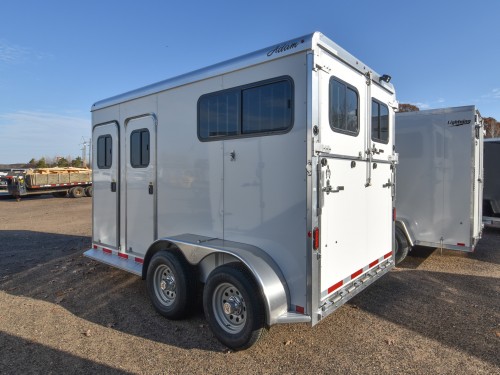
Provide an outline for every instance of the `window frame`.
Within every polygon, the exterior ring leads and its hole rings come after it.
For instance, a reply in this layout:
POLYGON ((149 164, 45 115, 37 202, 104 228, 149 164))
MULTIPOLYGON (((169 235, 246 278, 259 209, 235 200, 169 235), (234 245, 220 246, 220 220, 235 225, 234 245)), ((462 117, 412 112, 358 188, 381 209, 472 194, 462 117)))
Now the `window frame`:
POLYGON ((113 147, 112 142, 112 138, 111 134, 103 134, 105 135, 100 135, 97 139, 96 162, 98 170, 99 169, 109 169, 112 167, 113 163, 112 151, 113 147), (100 166, 99 160, 100 162, 99 151, 99 143, 102 138, 104 141, 104 164, 100 166), (108 161, 107 154, 107 153, 107 139, 111 140, 110 141, 110 145, 109 166, 107 162, 108 161))
POLYGON ((294 125, 295 107, 294 80, 289 76, 281 76, 275 78, 264 80, 230 88, 201 95, 198 100, 197 105, 197 135, 200 142, 209 142, 222 140, 257 137, 270 135, 285 134, 291 131, 294 125), (289 85, 290 93, 290 115, 289 124, 286 129, 274 130, 270 130, 245 133, 243 130, 243 115, 244 111, 243 104, 243 92, 246 90, 260 87, 286 81, 289 85), (200 106, 203 100, 204 99, 220 95, 224 95, 233 92, 238 92, 237 113, 237 124, 236 128, 237 134, 233 135, 223 135, 210 137, 202 137, 200 133, 201 116, 200 115, 200 106))
POLYGON ((129 159, 131 168, 145 168, 149 167, 151 159, 151 138, 149 129, 145 128, 136 129, 131 132, 129 137, 130 143, 130 152, 129 159), (139 138, 140 143, 138 152, 140 156, 140 164, 134 164, 133 162, 134 158, 132 156, 134 150, 132 140, 132 136, 138 133, 140 134, 140 140, 139 138), (147 132, 148 136, 148 157, 147 164, 144 164, 142 159, 143 155, 143 141, 142 134, 147 132))
POLYGON ((330 127, 333 131, 339 133, 351 136, 356 137, 360 134, 360 97, 358 89, 354 86, 345 81, 344 81, 339 78, 335 76, 331 76, 329 80, 328 93, 328 119, 330 127), (333 126, 331 119, 332 119, 332 100, 331 89, 332 81, 336 81, 344 85, 346 89, 345 93, 347 93, 347 89, 350 89, 356 93, 357 99, 357 131, 355 132, 339 128, 333 126))
POLYGON ((373 103, 377 103, 379 107, 378 114, 378 133, 380 133, 380 117, 381 119, 380 112, 380 107, 382 106, 386 108, 387 110, 387 117, 388 115, 387 124, 388 127, 387 132, 387 139, 385 140, 378 138, 374 137, 372 123, 373 117, 373 113, 371 113, 370 118, 370 133, 371 133, 370 137, 373 142, 381 143, 384 144, 388 144, 391 135, 390 132, 390 116, 389 106, 381 101, 377 99, 372 97, 371 104, 371 108, 369 109, 372 109, 373 105, 373 103))

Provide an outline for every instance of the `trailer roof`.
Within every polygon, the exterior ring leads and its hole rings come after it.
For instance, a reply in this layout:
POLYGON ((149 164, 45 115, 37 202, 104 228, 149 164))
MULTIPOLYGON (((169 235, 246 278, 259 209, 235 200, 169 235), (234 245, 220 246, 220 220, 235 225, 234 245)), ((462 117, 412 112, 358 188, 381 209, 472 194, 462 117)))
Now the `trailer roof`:
POLYGON ((400 116, 424 115, 442 114, 457 112, 472 111, 476 111, 477 109, 475 105, 469 105, 467 106, 451 107, 434 109, 414 111, 408 112, 398 112, 397 115, 400 116))
POLYGON ((176 87, 191 83, 251 66, 301 52, 311 50, 316 47, 320 47, 364 74, 371 72, 373 80, 394 94, 394 88, 392 84, 380 80, 380 75, 376 73, 341 47, 320 32, 315 32, 310 34, 273 45, 269 47, 194 71, 168 79, 131 91, 99 101, 93 104, 91 111, 95 111, 104 108, 153 94, 176 87))

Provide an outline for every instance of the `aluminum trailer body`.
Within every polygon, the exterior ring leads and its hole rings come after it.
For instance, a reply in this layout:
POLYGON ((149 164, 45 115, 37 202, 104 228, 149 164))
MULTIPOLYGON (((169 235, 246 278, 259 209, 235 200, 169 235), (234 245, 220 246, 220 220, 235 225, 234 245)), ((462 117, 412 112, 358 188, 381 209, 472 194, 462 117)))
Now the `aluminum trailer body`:
POLYGON ((500 227, 500 172, 499 168, 500 164, 500 138, 490 138, 484 140, 484 183, 483 206, 483 224, 489 226, 496 227, 500 227))
POLYGON ((401 260, 413 245, 444 248, 469 252, 473 251, 482 234, 483 152, 483 122, 475 106, 457 107, 396 114, 396 144, 400 162, 397 175, 397 197, 396 201, 397 215, 397 240, 398 250, 403 250, 397 261, 401 260), (407 244, 401 236, 403 233, 406 238, 407 244))
POLYGON ((98 102, 92 108, 94 198, 93 203, 93 247, 84 254, 89 257, 134 273, 147 280, 149 294, 156 309, 168 318, 178 318, 189 312, 189 303, 196 295, 186 273, 196 273, 204 286, 204 309, 210 326, 219 340, 233 349, 244 349, 255 342, 262 327, 280 323, 307 322, 314 325, 393 267, 393 218, 394 174, 397 157, 394 153, 394 110, 397 106, 394 89, 388 76, 381 77, 321 33, 313 33, 212 66, 98 102))

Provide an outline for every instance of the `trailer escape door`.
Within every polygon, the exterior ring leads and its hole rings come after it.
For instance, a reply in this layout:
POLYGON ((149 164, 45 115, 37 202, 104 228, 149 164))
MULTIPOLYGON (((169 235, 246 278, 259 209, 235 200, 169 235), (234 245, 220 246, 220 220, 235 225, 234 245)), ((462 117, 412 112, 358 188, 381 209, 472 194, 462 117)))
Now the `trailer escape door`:
POLYGON ((118 248, 119 228, 119 197, 120 193, 119 182, 120 161, 118 156, 119 150, 119 139, 118 124, 115 122, 111 122, 100 125, 94 127, 92 143, 94 145, 92 153, 93 167, 93 188, 94 192, 93 199, 93 242, 116 249, 118 248))
POLYGON ((126 240, 127 252, 133 252, 139 254, 145 254, 149 245, 153 242, 156 236, 156 213, 155 206, 156 184, 156 157, 155 144, 156 134, 155 129, 156 119, 149 115, 136 117, 126 121, 125 153, 126 167, 126 240))

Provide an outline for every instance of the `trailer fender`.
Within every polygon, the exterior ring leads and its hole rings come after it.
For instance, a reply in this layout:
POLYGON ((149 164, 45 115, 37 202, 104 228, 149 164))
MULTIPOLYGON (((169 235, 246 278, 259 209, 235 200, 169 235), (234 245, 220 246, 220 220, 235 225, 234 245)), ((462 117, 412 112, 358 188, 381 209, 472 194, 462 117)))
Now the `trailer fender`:
POLYGON ((411 248, 415 247, 415 239, 406 220, 398 218, 395 223, 395 225, 401 229, 405 235, 408 241, 411 248))
POLYGON ((287 285, 280 269, 271 257, 261 249, 251 245, 191 234, 184 234, 176 236, 161 238, 154 242, 148 251, 144 260, 143 275, 143 279, 146 275, 149 260, 158 251, 169 248, 182 253, 187 262, 194 266, 198 265, 206 258, 212 254, 220 253, 230 255, 243 263, 253 275, 260 288, 263 299, 266 309, 266 324, 270 326, 283 321, 283 318, 289 316, 288 308, 289 294, 287 285))

